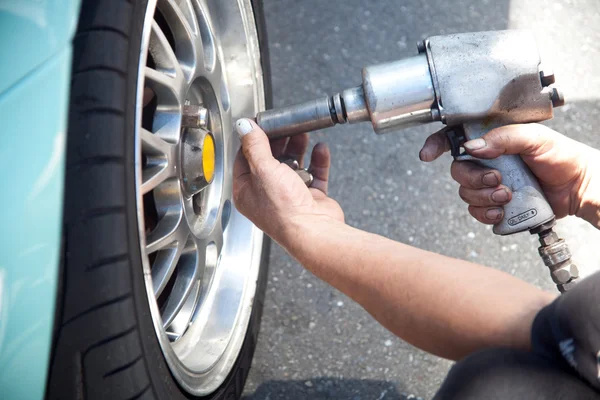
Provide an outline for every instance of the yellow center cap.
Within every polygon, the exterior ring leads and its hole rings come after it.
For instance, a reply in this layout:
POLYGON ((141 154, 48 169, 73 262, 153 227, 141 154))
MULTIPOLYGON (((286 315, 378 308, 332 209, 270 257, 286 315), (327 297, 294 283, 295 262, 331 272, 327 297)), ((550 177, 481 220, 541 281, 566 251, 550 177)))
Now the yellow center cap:
POLYGON ((205 136, 202 147, 202 160, 203 172, 206 182, 211 183, 214 177, 215 169, 215 144, 213 136, 208 133, 205 136))

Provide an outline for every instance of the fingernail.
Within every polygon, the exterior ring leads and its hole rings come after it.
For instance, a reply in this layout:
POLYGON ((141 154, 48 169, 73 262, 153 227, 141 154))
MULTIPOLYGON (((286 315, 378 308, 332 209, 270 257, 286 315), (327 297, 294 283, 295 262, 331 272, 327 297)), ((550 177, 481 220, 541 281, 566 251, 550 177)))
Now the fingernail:
POLYGON ((243 118, 236 121, 236 129, 238 133, 240 138, 251 132, 253 129, 253 127, 251 123, 248 119, 243 118))
POLYGON ((484 174, 482 180, 482 181, 484 185, 489 186, 497 186, 499 183, 498 179, 495 173, 491 172, 484 174))
POLYGON ((494 221, 499 220, 502 216, 504 211, 500 208, 491 208, 493 209, 489 209, 485 212, 485 216, 487 220, 494 221))
POLYGON ((507 190, 505 189, 499 189, 495 191, 491 194, 491 196, 492 200, 497 203, 503 203, 507 202, 509 198, 509 194, 507 190))
POLYGON ((463 146, 468 150, 478 150, 483 148, 486 147, 486 141, 482 138, 478 138, 465 142, 463 146))
POLYGON ((420 160, 426 162, 432 161, 431 160, 432 158, 430 150, 428 148, 424 148, 420 151, 419 156, 420 160))

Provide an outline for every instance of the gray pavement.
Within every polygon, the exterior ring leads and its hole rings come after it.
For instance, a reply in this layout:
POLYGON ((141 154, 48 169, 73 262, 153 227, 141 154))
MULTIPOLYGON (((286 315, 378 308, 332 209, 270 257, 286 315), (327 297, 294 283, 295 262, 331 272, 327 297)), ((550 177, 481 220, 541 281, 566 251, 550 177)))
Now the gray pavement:
MULTIPOLYGON (((600 112, 600 30, 600 4, 595 0, 578 0, 547 2, 528 0, 417 1, 309 0, 265 0, 273 76, 275 105, 284 105, 310 99, 360 83, 360 69, 365 65, 415 55, 415 42, 433 34, 515 28, 533 29, 541 46, 552 58, 558 81, 565 90, 569 102, 548 125, 578 140, 600 148, 600 139, 595 130, 600 112)), ((261 335, 245 393, 246 399, 401 399, 409 394, 431 399, 451 366, 451 362, 421 352, 394 336, 379 325, 359 306, 303 269, 280 248, 274 244, 261 335)), ((457 194, 458 185, 449 177, 450 156, 446 156, 432 164, 420 163, 418 152, 427 134, 435 130, 436 126, 413 129, 385 136, 375 136, 365 123, 314 134, 311 141, 325 141, 331 146, 333 158, 331 194, 342 206, 350 225, 425 249, 499 268, 543 288, 554 289, 537 255, 535 239, 526 234, 500 238, 471 218, 457 194)), ((570 239, 578 262, 587 274, 600 266, 594 247, 600 238, 597 232, 579 220, 561 220, 561 232, 570 239)))

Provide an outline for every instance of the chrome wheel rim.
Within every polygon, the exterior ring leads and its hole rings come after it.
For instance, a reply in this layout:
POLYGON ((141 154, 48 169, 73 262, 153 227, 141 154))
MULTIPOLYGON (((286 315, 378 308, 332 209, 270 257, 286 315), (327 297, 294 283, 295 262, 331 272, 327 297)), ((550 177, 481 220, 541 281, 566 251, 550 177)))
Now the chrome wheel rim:
POLYGON ((239 141, 232 125, 237 118, 254 115, 264 109, 264 93, 257 34, 250 0, 150 0, 145 17, 138 76, 135 146, 136 150, 136 185, 140 242, 146 290, 155 331, 166 361, 179 385, 191 395, 208 395, 222 384, 234 365, 243 343, 250 318, 260 264, 263 234, 236 210, 232 202, 232 168, 239 141), (202 164, 209 158, 211 139, 214 143, 214 163, 202 164), (209 179, 206 165, 214 165, 214 175, 209 179), (198 119, 190 110, 200 110, 198 119))

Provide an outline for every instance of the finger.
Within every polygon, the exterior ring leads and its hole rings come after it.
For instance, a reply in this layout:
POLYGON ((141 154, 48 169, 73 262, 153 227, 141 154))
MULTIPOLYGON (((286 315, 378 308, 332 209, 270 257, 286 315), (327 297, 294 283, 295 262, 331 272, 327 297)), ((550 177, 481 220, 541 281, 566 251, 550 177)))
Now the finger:
POLYGON ((479 158, 492 159, 504 154, 519 154, 523 156, 533 156, 544 153, 553 147, 558 133, 542 125, 536 124, 525 124, 521 125, 508 125, 494 129, 483 136, 483 137, 468 141, 464 143, 465 150, 470 154, 479 158))
POLYGON ((311 156, 311 160, 309 170, 313 176, 313 182, 311 187, 319 190, 325 194, 328 192, 328 180, 330 168, 330 162, 331 158, 328 146, 324 143, 318 143, 313 149, 311 156))
POLYGON ((501 221, 504 214, 504 210, 500 207, 481 207, 469 206, 468 210, 471 215, 480 222, 486 224, 495 224, 501 221))
POLYGON ((299 164, 300 168, 302 168, 304 163, 304 156, 306 152, 309 142, 309 138, 308 134, 304 133, 299 135, 294 136, 289 139, 287 146, 285 150, 285 154, 295 159, 299 164))
POLYGON ((282 156, 283 155, 288 142, 289 138, 285 137, 286 138, 275 139, 270 142, 271 146, 271 151, 274 158, 278 158, 282 156))
POLYGON ((462 186, 473 189, 479 189, 489 187, 497 187, 501 182, 501 175, 499 171, 484 167, 483 167, 472 162, 464 161, 454 161, 451 166, 451 177, 462 186))
POLYGON ((466 188, 462 185, 459 189, 459 196, 469 205, 480 207, 486 207, 503 205, 509 202, 512 198, 512 194, 508 188, 502 185, 495 188, 475 189, 466 188))
POLYGON ((234 163, 233 172, 234 179, 237 179, 246 174, 250 173, 250 168, 248 162, 243 154, 242 149, 238 150, 234 163))
POLYGON ((279 164, 272 155, 270 144, 268 138, 262 129, 249 119, 244 118, 236 121, 236 128, 241 140, 243 154, 249 165, 250 171, 254 174, 260 175, 264 171, 275 168, 279 164))
POLYGON ((447 138, 445 128, 429 136, 426 140, 419 154, 419 158, 423 161, 428 162, 433 161, 443 154, 445 152, 450 150, 450 144, 447 138))

